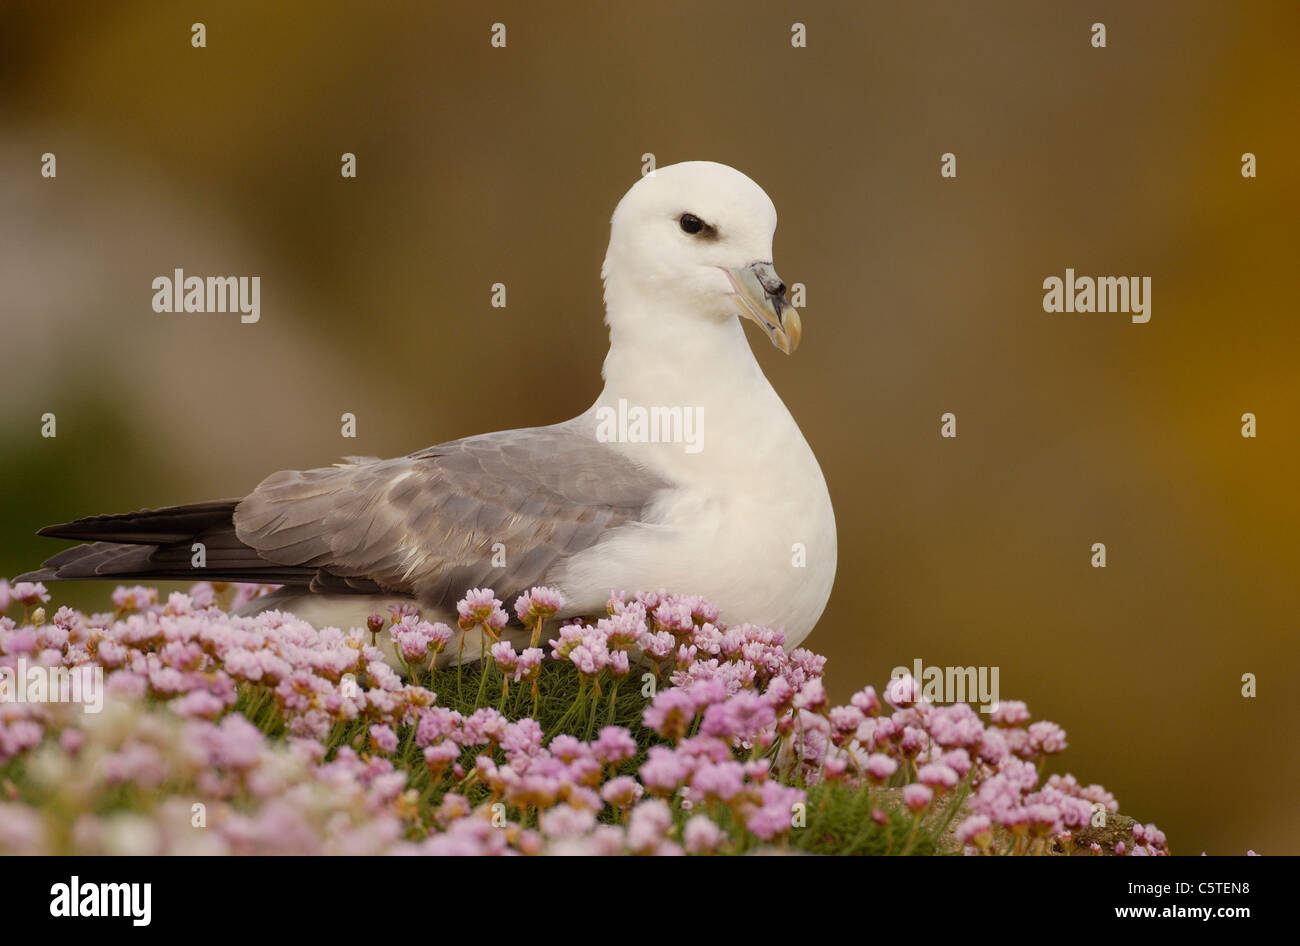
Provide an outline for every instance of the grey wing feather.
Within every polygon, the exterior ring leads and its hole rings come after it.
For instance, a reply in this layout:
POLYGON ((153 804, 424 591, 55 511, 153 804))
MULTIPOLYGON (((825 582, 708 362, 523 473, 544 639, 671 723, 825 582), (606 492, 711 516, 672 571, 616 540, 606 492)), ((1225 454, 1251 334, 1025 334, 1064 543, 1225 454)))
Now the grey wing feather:
POLYGON ((552 565, 596 543, 610 529, 639 519, 655 494, 670 484, 566 423, 554 426, 492 433, 438 445, 402 458, 386 460, 359 459, 331 468, 273 473, 235 508, 234 523, 238 538, 270 563, 319 569, 312 587, 324 590, 341 583, 414 596, 431 605, 448 605, 470 587, 489 584, 501 595, 512 595, 540 582, 552 565), (493 566, 495 544, 504 545, 506 567, 493 566))

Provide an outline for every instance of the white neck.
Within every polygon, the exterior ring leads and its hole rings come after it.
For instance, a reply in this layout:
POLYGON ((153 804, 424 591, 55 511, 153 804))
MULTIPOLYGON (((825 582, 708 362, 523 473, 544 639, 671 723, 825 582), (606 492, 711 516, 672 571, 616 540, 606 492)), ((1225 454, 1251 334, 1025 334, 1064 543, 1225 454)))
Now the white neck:
POLYGON ((690 408, 702 419, 704 449, 699 454, 684 454, 681 444, 640 445, 628 448, 629 455, 680 477, 705 475, 729 483, 778 456, 798 451, 815 463, 794 420, 758 365, 738 317, 712 319, 681 314, 680 305, 631 300, 607 285, 606 300, 611 344, 603 366, 604 389, 582 420, 590 424, 600 408, 641 407, 690 408))
POLYGON ((622 292, 612 283, 606 289, 607 320, 611 344, 601 372, 606 384, 598 403, 611 403, 621 397, 633 402, 647 404, 698 404, 709 397, 709 391, 730 391, 729 397, 748 388, 771 389, 756 360, 737 316, 727 315, 713 319, 681 314, 679 305, 622 292))

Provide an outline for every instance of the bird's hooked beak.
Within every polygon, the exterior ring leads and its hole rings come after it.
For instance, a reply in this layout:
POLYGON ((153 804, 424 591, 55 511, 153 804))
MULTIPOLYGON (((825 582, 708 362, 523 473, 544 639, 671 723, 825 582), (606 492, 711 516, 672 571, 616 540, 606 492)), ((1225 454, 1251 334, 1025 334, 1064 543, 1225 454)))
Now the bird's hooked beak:
POLYGON ((771 262, 755 262, 740 268, 723 268, 733 288, 732 295, 742 316, 758 324, 777 348, 788 355, 796 349, 801 339, 801 321, 797 312, 784 297, 786 287, 775 271, 771 262))

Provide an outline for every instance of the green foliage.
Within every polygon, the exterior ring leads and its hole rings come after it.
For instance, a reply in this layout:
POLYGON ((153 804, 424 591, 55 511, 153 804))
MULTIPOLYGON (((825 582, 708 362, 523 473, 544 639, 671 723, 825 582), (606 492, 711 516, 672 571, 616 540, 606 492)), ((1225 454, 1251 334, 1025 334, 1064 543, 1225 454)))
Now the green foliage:
MULTIPOLYGON (((922 822, 913 834, 913 818, 890 794, 883 790, 872 791, 840 785, 821 785, 808 788, 808 824, 805 829, 792 832, 790 842, 793 847, 808 853, 835 855, 928 855, 937 853, 939 832, 936 824, 922 822), (870 817, 873 803, 887 814, 886 825, 880 826, 870 817)), ((939 824, 944 820, 940 812, 939 824)))

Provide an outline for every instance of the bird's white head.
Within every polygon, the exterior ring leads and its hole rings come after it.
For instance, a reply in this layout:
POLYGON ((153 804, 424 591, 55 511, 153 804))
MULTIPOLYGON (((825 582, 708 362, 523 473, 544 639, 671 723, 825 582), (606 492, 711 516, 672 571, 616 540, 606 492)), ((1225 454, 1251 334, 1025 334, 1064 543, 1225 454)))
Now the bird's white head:
POLYGON ((609 246, 602 271, 606 289, 607 315, 613 328, 618 299, 633 296, 646 301, 663 316, 662 331, 675 332, 689 327, 677 323, 677 317, 722 321, 741 316, 757 323, 777 348, 789 355, 800 342, 801 319, 785 298, 786 289, 772 263, 772 242, 777 220, 776 208, 765 192, 745 174, 718 162, 692 161, 663 167, 643 177, 624 196, 613 213, 609 246))

